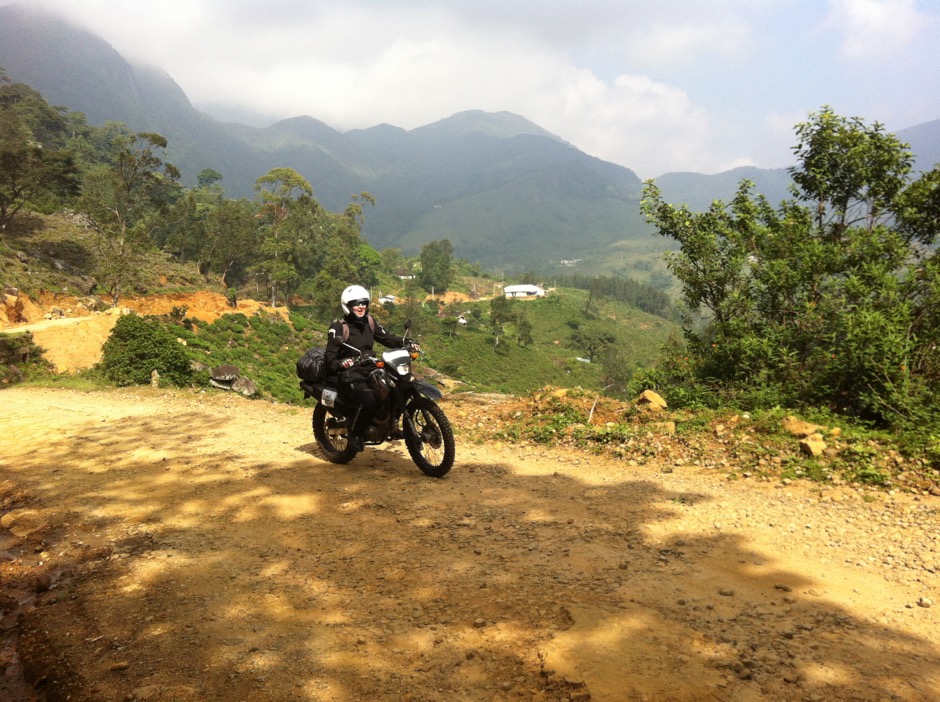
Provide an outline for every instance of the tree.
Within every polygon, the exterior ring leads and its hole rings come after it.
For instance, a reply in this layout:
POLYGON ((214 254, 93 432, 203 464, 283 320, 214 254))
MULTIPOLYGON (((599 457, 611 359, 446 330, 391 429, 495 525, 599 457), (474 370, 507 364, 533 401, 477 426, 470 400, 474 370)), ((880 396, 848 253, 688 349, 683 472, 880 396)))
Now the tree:
POLYGON ((178 169, 163 161, 162 155, 167 145, 166 139, 159 134, 130 132, 124 125, 109 123, 100 132, 105 141, 105 163, 95 168, 85 176, 80 206, 92 230, 97 234, 96 243, 97 272, 116 305, 125 288, 143 274, 142 256, 158 237, 157 232, 166 222, 165 215, 180 193, 178 169))
POLYGON ((453 281, 453 247, 448 239, 438 241, 432 241, 423 246, 420 256, 421 270, 418 279, 423 289, 429 292, 444 293, 453 281))
POLYGON ((524 314, 520 314, 517 319, 516 325, 517 337, 517 343, 526 349, 531 344, 535 342, 532 334, 533 326, 531 322, 524 314))
POLYGON ((37 203, 46 197, 62 198, 77 195, 79 186, 74 155, 64 147, 67 123, 63 108, 52 108, 37 92, 22 84, 12 84, 0 68, 0 233, 4 230, 23 207, 37 203))
POLYGON ((221 276, 223 287, 237 286, 244 276, 244 272, 257 254, 259 244, 257 228, 255 223, 256 209, 246 200, 224 200, 212 214, 207 227, 207 244, 202 251, 203 261, 221 276))
POLYGON ((791 169, 795 196, 775 209, 744 180, 731 204, 717 202, 704 214, 665 203, 654 183, 647 183, 642 209, 661 234, 676 240, 681 248, 669 258, 669 266, 682 284, 687 351, 698 382, 740 402, 756 404, 821 404, 841 412, 888 424, 915 419, 940 422, 937 390, 940 368, 935 350, 940 339, 936 306, 940 296, 940 270, 936 250, 940 173, 937 169, 911 180, 909 149, 877 124, 867 127, 859 118, 845 119, 824 109, 796 127, 798 165, 791 169))
POLYGON ((360 282, 364 265, 361 232, 363 219, 362 202, 375 203, 370 193, 363 192, 352 197, 350 203, 342 213, 328 215, 318 226, 317 263, 313 284, 314 304, 319 316, 324 320, 332 318, 338 311, 339 300, 342 290, 350 284, 368 284, 368 275, 365 283, 360 282))
POLYGON ((586 354, 589 361, 593 362, 595 358, 602 350, 616 341, 616 337, 611 332, 603 323, 595 321, 576 324, 571 337, 571 346, 586 354))
POLYGON ((257 179, 255 189, 259 195, 261 203, 260 213, 261 237, 260 251, 262 259, 256 266, 256 270, 265 280, 270 293, 271 306, 276 306, 280 289, 290 289, 300 278, 297 266, 299 256, 298 245, 302 244, 304 231, 299 221, 306 220, 305 215, 314 214, 319 210, 319 203, 313 199, 313 190, 309 183, 297 172, 289 168, 275 168, 257 179))
POLYGON ((504 295, 496 295, 490 301, 490 315, 489 324, 494 337, 494 349, 499 346, 500 339, 503 334, 504 325, 513 320, 514 316, 511 302, 504 295))

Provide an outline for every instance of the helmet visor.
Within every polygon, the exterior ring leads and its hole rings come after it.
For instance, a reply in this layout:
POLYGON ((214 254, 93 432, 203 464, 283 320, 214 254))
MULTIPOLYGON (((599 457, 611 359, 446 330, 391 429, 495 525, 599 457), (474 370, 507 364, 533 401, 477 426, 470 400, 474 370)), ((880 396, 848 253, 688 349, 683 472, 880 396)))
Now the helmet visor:
POLYGON ((357 300, 349 301, 348 305, 350 308, 362 306, 368 306, 370 300, 366 299, 361 299, 357 300))

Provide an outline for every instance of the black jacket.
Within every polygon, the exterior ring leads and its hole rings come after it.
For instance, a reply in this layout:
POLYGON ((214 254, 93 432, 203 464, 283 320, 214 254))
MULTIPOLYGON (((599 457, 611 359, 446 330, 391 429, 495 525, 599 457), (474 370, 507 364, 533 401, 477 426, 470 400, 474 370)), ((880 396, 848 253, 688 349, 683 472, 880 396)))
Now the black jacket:
POLYGON ((325 366, 331 373, 337 373, 341 370, 340 363, 347 358, 358 358, 359 354, 343 345, 344 339, 344 322, 348 329, 348 338, 345 343, 363 352, 372 352, 374 340, 389 348, 400 348, 404 346, 404 341, 402 337, 389 333, 378 321, 373 318, 374 331, 367 320, 372 316, 367 314, 361 321, 351 313, 340 320, 335 321, 329 328, 327 345, 325 352, 325 366))

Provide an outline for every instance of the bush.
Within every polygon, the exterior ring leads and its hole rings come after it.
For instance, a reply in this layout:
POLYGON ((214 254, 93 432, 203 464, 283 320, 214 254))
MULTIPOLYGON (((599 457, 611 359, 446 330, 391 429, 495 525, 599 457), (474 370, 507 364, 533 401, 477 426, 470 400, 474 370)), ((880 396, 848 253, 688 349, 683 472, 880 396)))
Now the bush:
POLYGON ((103 359, 96 367, 110 382, 118 386, 139 385, 149 384, 154 370, 158 372, 162 381, 181 387, 191 385, 192 372, 186 350, 157 318, 128 315, 119 319, 103 348, 103 359))
POLYGON ((0 385, 8 385, 20 382, 34 372, 46 372, 50 371, 50 364, 42 357, 43 349, 34 343, 31 333, 27 332, 23 334, 6 334, 0 335, 0 385))

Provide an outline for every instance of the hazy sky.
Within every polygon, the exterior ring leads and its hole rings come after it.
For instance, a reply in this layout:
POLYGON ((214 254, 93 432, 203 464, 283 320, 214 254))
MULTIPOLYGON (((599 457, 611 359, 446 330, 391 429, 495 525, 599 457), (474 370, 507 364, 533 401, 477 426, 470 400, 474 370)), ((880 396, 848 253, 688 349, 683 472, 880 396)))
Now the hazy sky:
POLYGON ((104 38, 126 58, 153 64, 167 71, 198 108, 215 115, 214 106, 224 105, 260 116, 259 127, 281 118, 308 114, 341 131, 387 123, 411 129, 468 109, 513 112, 523 116, 592 155, 633 169, 643 179, 678 170, 716 173, 742 164, 772 167, 790 165, 794 125, 822 106, 897 130, 940 117, 940 0, 60 0, 17 0, 60 13, 104 38))

